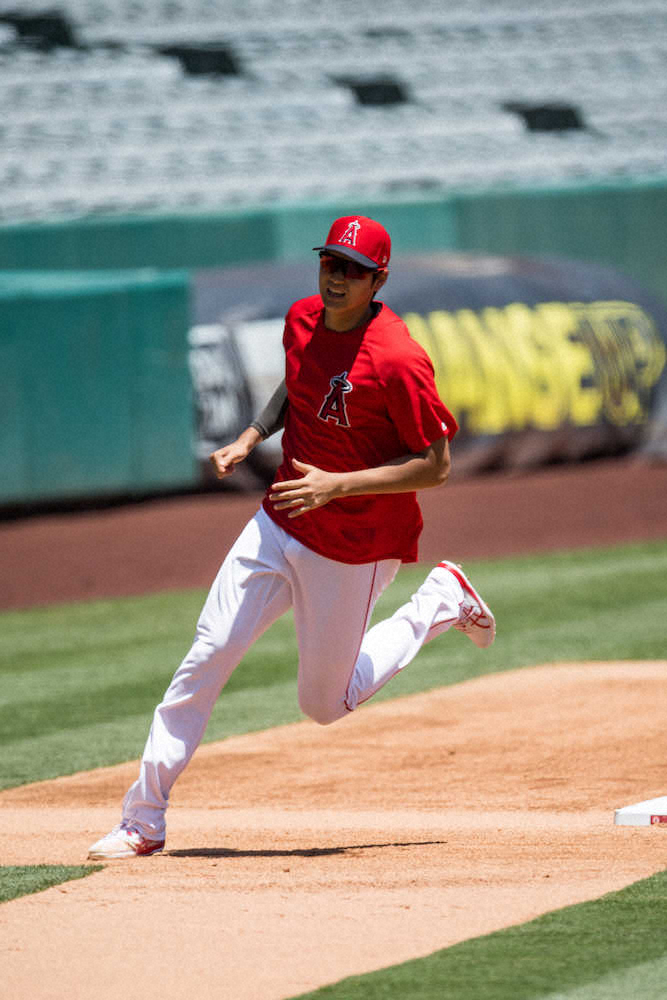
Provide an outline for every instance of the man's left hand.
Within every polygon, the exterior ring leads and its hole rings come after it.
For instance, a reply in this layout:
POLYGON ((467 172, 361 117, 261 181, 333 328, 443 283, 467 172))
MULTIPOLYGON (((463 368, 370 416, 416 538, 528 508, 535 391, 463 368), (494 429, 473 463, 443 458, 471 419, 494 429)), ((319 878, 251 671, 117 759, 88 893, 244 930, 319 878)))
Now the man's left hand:
POLYGON ((309 511, 323 506, 337 496, 340 474, 327 472, 293 458, 292 464, 296 470, 303 473, 302 478, 273 483, 270 498, 277 510, 284 509, 288 510, 288 518, 295 518, 309 511))

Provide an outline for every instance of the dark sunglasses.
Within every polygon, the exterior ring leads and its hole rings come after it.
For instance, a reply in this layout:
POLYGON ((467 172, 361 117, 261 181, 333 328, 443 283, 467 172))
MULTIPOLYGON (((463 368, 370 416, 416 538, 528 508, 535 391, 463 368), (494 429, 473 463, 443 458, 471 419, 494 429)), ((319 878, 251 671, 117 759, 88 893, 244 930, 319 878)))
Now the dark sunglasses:
POLYGON ((367 275, 377 273, 376 269, 368 268, 349 260, 331 255, 324 252, 319 252, 320 266, 322 270, 328 273, 334 273, 338 271, 342 273, 343 277, 358 280, 363 278, 367 275))

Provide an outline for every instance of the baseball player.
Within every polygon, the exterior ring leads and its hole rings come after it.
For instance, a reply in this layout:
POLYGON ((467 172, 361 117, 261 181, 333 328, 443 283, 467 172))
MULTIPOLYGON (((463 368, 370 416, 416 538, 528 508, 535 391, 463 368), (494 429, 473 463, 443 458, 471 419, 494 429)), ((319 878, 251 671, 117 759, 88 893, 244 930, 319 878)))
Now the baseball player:
POLYGON ((495 637, 495 617, 458 566, 445 560, 432 570, 411 599, 392 616, 368 629, 372 608, 403 562, 415 562, 422 521, 415 491, 444 484, 450 469, 449 443, 458 426, 436 392, 432 364, 399 317, 375 297, 387 280, 391 237, 378 222, 358 215, 336 219, 319 251, 319 293, 296 302, 288 312, 284 328, 285 378, 261 416, 235 440, 210 456, 219 478, 227 477, 260 441, 283 427, 283 460, 259 509, 229 551, 212 586, 197 625, 194 641, 155 712, 137 779, 124 798, 121 823, 89 849, 91 859, 124 858, 151 855, 163 849, 166 835, 165 815, 172 786, 198 746, 219 693, 249 647, 280 616, 293 607, 298 647, 298 699, 302 711, 323 726, 346 716, 374 694, 413 659, 423 644, 453 627, 465 633, 480 648, 489 646, 495 637))

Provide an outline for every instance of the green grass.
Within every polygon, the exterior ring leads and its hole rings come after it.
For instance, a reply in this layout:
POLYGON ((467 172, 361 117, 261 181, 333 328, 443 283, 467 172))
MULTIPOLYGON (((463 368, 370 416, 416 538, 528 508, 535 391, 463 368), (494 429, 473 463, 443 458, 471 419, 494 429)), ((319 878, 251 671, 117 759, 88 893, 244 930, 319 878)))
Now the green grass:
MULTIPOLYGON (((0 789, 135 758, 141 754, 153 710, 189 645, 205 593, 189 591, 2 613, 0 619, 0 789)), ((380 700, 454 683, 485 673, 562 660, 648 659, 665 657, 664 620, 667 592, 667 542, 468 564, 467 569, 498 615, 498 638, 490 651, 481 652, 455 631, 425 647, 414 662, 376 697, 380 700)), ((300 719, 296 698, 296 649, 291 614, 275 624, 249 652, 216 705, 205 737, 209 741, 300 719)), ((376 618, 387 615, 407 599, 424 577, 424 567, 404 568, 376 608, 376 618)))
POLYGON ((370 975, 354 977, 300 996, 298 1000, 440 1000, 614 1000, 642 1000, 666 995, 667 939, 664 928, 667 909, 667 871, 600 898, 602 899, 556 911, 525 924, 462 943, 419 960, 408 962, 370 975))
POLYGON ((23 895, 35 893, 72 880, 82 878, 104 867, 100 865, 67 866, 63 865, 39 865, 37 866, 12 866, 0 867, 0 903, 15 899, 23 895))

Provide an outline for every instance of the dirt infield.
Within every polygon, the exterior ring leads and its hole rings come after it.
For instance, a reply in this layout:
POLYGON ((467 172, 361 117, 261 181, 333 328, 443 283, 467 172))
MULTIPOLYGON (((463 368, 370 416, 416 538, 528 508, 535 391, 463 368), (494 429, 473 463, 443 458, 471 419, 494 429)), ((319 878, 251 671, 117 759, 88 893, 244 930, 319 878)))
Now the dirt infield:
MULTIPOLYGON (((667 866, 667 834, 656 828, 614 827, 613 807, 664 793, 664 722, 667 699, 664 662, 545 667, 492 676, 394 702, 367 706, 337 726, 323 729, 306 722, 201 747, 173 794, 167 853, 148 859, 109 863, 101 873, 0 907, 0 960, 6 996, 53 1000, 68 996, 86 1000, 157 994, 164 1000, 279 1000, 338 979, 394 963, 617 889, 667 866)), ((117 820, 119 802, 137 767, 124 765, 0 793, 0 848, 3 864, 81 863, 90 842, 117 820)))
MULTIPOLYGON (((79 514, 64 514, 0 522, 0 609, 184 587, 208 587, 227 549, 259 503, 261 496, 225 493, 159 500, 79 514)), ((560 548, 667 537, 667 465, 653 465, 630 459, 549 468, 519 476, 495 475, 455 481, 443 488, 420 493, 425 525, 420 548, 420 560, 483 558, 560 548)))
MULTIPOLYGON (((613 827, 613 808, 664 793, 665 660, 657 663, 566 664, 504 673, 396 701, 366 706, 335 727, 324 728, 305 722, 202 746, 173 792, 166 854, 149 859, 110 863, 99 874, 0 906, 0 963, 6 994, 36 1000, 104 1000, 155 993, 163 1000, 280 1000, 352 974, 384 967, 621 887, 667 867, 667 836, 662 829, 613 827)), ((185 586, 205 586, 257 498, 206 496, 92 513, 8 522, 0 527, 3 607, 185 586)), ((667 467, 607 462, 522 476, 465 480, 423 496, 426 521, 422 558, 490 556, 667 536, 667 467)), ((82 863, 89 844, 117 821, 120 799, 137 772, 133 763, 0 792, 0 859, 7 864, 82 863)))

